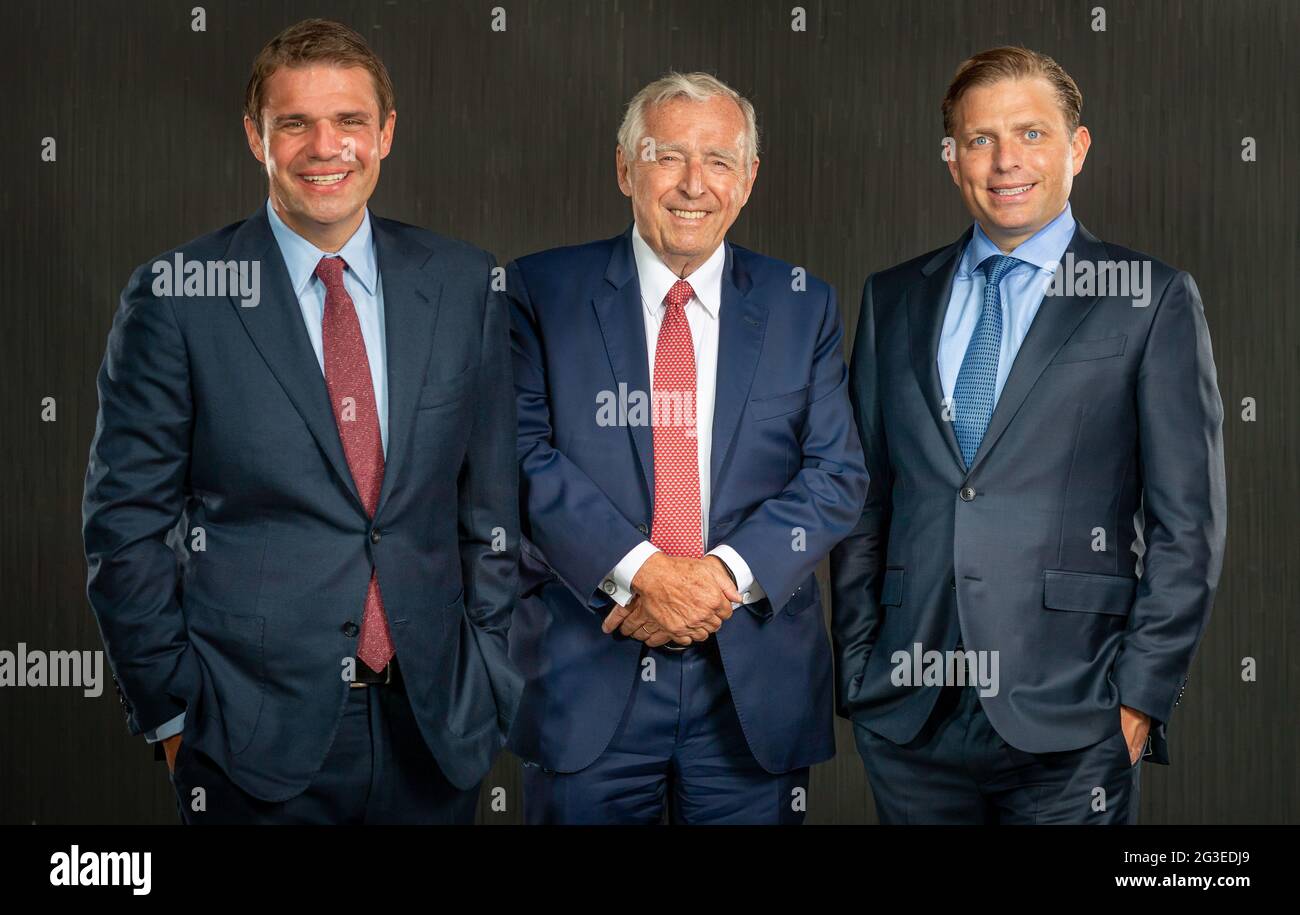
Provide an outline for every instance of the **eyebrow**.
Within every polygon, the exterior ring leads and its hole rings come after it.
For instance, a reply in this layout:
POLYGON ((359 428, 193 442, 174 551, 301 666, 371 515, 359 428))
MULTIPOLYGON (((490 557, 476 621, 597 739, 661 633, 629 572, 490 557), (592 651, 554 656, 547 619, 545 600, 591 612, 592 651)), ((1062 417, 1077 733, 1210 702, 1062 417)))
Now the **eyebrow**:
MULTIPOLYGON (((1047 130, 1047 123, 1040 120, 1030 120, 1014 124, 1011 129, 1012 132, 1018 132, 1031 129, 1047 130)), ((963 135, 968 136, 997 134, 995 129, 987 127, 972 127, 963 131, 963 135)))
MULTIPOLYGON (((711 148, 705 150, 703 155, 707 157, 721 158, 733 162, 737 161, 738 157, 735 153, 724 148, 711 148)), ((668 142, 670 143, 656 143, 656 151, 685 152, 686 148, 680 144, 668 142)))
MULTIPOLYGON (((277 125, 289 121, 309 121, 314 119, 305 113, 290 113, 276 116, 272 119, 272 124, 277 125)), ((337 119, 361 119, 368 120, 370 116, 368 112, 362 111, 345 111, 334 114, 333 117, 337 119)))

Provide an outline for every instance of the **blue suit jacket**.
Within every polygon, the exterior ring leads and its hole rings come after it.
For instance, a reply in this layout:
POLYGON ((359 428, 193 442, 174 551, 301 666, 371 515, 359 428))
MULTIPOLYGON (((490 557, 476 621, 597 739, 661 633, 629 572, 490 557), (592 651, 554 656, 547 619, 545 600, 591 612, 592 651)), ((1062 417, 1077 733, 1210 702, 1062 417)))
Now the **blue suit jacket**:
POLYGON ((898 744, 917 735, 938 698, 939 687, 892 682, 896 652, 952 650, 960 640, 966 651, 999 652, 998 693, 980 698, 986 715, 1005 741, 1025 751, 1043 753, 1083 748, 1119 730, 1121 703, 1153 717, 1153 761, 1168 762, 1164 732, 1209 615, 1222 564, 1226 518, 1221 405, 1202 302, 1192 277, 1142 254, 1100 241, 1079 224, 1067 249, 1077 262, 1150 261, 1150 304, 1110 294, 1045 297, 1020 349, 971 467, 965 468, 951 422, 944 414, 936 354, 955 272, 971 231, 951 245, 868 278, 853 353, 852 396, 872 478, 860 524, 832 553, 833 618, 840 713, 898 744))
MULTIPOLYGON (((510 650, 528 681, 509 745, 521 757, 558 771, 577 771, 594 761, 609 743, 639 671, 642 642, 602 633, 600 625, 613 603, 597 588, 602 579, 634 545, 648 538, 654 490, 652 432, 650 425, 597 425, 597 398, 601 391, 651 391, 641 300, 629 228, 623 235, 594 243, 536 253, 512 264, 507 275, 518 405, 521 518, 524 532, 519 598, 510 650)), ((738 610, 716 635, 737 712, 750 748, 766 771, 783 772, 833 756, 831 658, 813 569, 858 519, 868 483, 847 397, 841 324, 832 288, 809 276, 806 291, 791 291, 793 267, 727 243, 722 285, 716 396, 712 436, 709 544, 735 547, 769 598, 738 610)))
POLYGON ((98 380, 100 406, 86 480, 83 511, 89 594, 134 734, 147 731, 186 711, 183 740, 212 757, 242 789, 267 801, 283 800, 303 791, 325 758, 349 694, 341 663, 353 655, 372 565, 377 574, 410 701, 422 734, 448 779, 465 789, 479 782, 504 742, 523 682, 507 657, 507 635, 517 580, 517 472, 504 297, 489 290, 490 254, 417 228, 371 216, 385 304, 390 433, 382 490, 374 519, 368 518, 347 466, 324 380, 264 209, 252 217, 180 247, 185 260, 259 261, 262 293, 256 308, 225 297, 156 297, 149 262, 136 270, 124 290, 98 380), (202 528, 206 549, 191 552, 195 528, 202 528))

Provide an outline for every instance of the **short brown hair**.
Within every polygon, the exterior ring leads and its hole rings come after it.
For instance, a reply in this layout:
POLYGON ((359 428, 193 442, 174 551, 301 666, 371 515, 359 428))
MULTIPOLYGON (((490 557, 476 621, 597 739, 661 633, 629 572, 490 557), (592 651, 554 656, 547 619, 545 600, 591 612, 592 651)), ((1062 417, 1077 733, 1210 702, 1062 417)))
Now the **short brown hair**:
POLYGON ((941 105, 945 136, 953 137, 953 111, 963 95, 973 86, 988 85, 1004 79, 1043 77, 1053 86, 1068 128, 1071 133, 1079 126, 1083 100, 1077 84, 1061 66, 1049 56, 1022 47, 1004 46, 984 51, 968 59, 959 66, 948 88, 941 105))
POLYGON ((359 66, 370 72, 377 97, 381 125, 395 105, 392 82, 382 61, 369 47, 360 34, 340 23, 330 20, 315 18, 303 20, 287 28, 271 40, 257 55, 246 91, 245 113, 255 124, 259 134, 262 130, 261 113, 265 103, 265 82, 280 67, 295 67, 315 63, 327 63, 339 66, 359 66))

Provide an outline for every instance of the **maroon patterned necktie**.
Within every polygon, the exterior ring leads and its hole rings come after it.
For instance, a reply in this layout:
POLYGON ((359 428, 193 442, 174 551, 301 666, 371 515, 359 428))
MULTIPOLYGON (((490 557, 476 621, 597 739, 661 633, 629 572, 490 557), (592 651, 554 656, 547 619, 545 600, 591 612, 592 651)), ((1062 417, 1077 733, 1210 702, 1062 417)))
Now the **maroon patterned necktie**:
POLYGON ((651 542, 669 556, 703 557, 699 465, 695 403, 697 380, 693 341, 684 308, 694 293, 688 281, 678 279, 666 296, 666 312, 659 330, 656 346, 652 390, 654 497, 651 542))
MULTIPOLYGON (((321 258, 314 273, 326 286, 322 332, 325 378, 336 423, 349 468, 368 515, 373 519, 382 485, 385 464, 376 404, 368 358, 354 304, 344 285, 343 272, 347 265, 341 257, 321 258)), ((391 639, 375 570, 372 569, 364 606, 357 656, 375 672, 381 671, 395 653, 391 639)))

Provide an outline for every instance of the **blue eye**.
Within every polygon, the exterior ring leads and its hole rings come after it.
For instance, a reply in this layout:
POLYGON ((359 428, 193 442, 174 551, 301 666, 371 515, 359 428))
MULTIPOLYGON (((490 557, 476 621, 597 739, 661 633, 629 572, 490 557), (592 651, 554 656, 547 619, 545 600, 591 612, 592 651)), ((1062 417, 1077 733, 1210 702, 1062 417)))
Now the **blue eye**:
POLYGON ((1032 129, 1026 132, 1026 137, 1030 139, 1038 139, 1040 136, 1040 132, 1032 129))
POLYGON ((975 138, 972 145, 986 145, 988 138, 983 136, 975 138))

